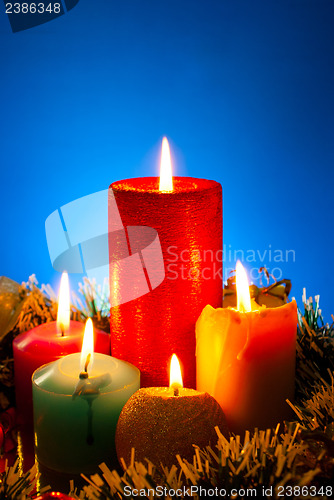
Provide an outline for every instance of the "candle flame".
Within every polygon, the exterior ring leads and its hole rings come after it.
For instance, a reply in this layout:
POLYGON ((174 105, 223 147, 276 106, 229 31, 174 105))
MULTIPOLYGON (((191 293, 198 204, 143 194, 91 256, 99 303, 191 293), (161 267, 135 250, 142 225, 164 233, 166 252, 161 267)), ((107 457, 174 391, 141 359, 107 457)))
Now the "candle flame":
POLYGON ((248 280, 246 272, 243 266, 240 261, 237 261, 236 268, 236 278, 237 300, 237 310, 241 312, 251 312, 251 303, 248 280))
POLYGON ((63 272, 62 274, 60 286, 59 291, 58 305, 57 318, 57 328, 59 332, 63 335, 68 332, 69 328, 70 320, 70 302, 69 281, 67 272, 63 272))
POLYGON ((169 192, 173 191, 173 186, 172 169, 170 151, 168 140, 165 136, 162 141, 161 157, 160 170, 160 175, 159 190, 163 192, 169 192))
POLYGON ((90 371, 92 368, 93 363, 94 347, 94 337, 93 324, 91 318, 88 318, 86 322, 83 340, 82 348, 81 352, 80 365, 81 372, 86 371, 85 366, 88 358, 90 371))
POLYGON ((176 355, 174 353, 171 359, 170 370, 170 387, 174 389, 175 396, 176 395, 178 394, 178 389, 183 387, 183 383, 180 365, 179 361, 176 355))

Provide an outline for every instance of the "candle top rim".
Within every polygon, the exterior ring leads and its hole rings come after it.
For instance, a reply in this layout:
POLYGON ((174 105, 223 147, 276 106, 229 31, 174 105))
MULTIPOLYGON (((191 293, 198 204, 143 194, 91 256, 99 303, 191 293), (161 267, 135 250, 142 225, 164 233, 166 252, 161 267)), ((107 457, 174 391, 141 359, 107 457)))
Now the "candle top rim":
POLYGON ((200 396, 204 395, 205 393, 204 391, 200 391, 190 388, 179 387, 179 396, 175 396, 174 393, 173 387, 144 387, 146 388, 141 388, 137 391, 148 396, 154 397, 169 398, 176 398, 200 396))
POLYGON ((114 191, 120 191, 140 193, 155 195, 167 195, 174 196, 183 193, 189 193, 221 188, 221 184, 214 180, 199 178, 187 177, 173 176, 173 191, 164 192, 159 190, 159 177, 149 177, 131 178, 113 182, 110 186, 114 191))
MULTIPOLYGON (((79 381, 80 365, 80 359, 81 353, 73 353, 44 365, 35 370, 32 376, 32 384, 37 387, 40 391, 60 397, 72 397, 74 391, 79 381), (76 360, 78 369, 74 368, 73 376, 62 369, 62 365, 65 360, 74 362, 76 360), (52 380, 55 376, 57 379, 57 390, 55 390, 54 382, 52 380), (61 390, 58 389, 61 385, 61 390)), ((111 373, 111 382, 101 388, 100 396, 121 391, 128 387, 136 384, 140 376, 140 372, 138 368, 130 363, 101 353, 94 353, 94 365, 99 362, 99 359, 110 364, 110 371, 107 371, 103 366, 102 373, 94 374, 95 369, 87 380, 94 381, 103 374, 111 373), (119 377, 119 367, 126 367, 126 374, 122 374, 120 382, 119 377)))
MULTIPOLYGON (((42 341, 42 343, 38 345, 38 349, 49 352, 51 344, 55 346, 62 347, 63 344, 73 343, 74 344, 78 343, 79 349, 80 351, 81 347, 85 324, 82 322, 71 320, 68 331, 62 336, 58 330, 56 321, 44 323, 33 328, 16 336, 13 342, 14 348, 25 351, 37 348, 37 342, 42 341)), ((98 329, 94 329, 95 335, 95 344, 97 341, 97 334, 109 337, 108 333, 98 329)))
POLYGON ((295 309, 297 312, 297 304, 295 300, 291 300, 291 301, 276 307, 269 307, 264 304, 260 305, 256 303, 252 297, 252 303, 256 304, 256 308, 249 311, 240 311, 235 307, 227 306, 229 307, 219 307, 215 308, 209 304, 206 305, 203 310, 209 311, 213 314, 227 314, 227 312, 237 315, 246 317, 250 315, 257 316, 261 316, 269 314, 274 314, 279 315, 282 311, 286 311, 290 309, 295 309))

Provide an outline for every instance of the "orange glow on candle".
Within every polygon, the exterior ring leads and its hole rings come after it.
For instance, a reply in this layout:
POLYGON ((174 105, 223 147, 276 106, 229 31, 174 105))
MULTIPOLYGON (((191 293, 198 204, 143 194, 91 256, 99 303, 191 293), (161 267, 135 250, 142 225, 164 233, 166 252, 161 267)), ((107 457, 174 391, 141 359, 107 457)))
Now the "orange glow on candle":
POLYGON ((93 324, 91 318, 88 318, 86 322, 84 335, 81 353, 80 364, 81 371, 86 371, 85 368, 88 356, 90 355, 89 362, 89 368, 92 369, 93 362, 94 348, 94 337, 93 324))
POLYGON ((172 169, 170 151, 168 140, 165 136, 162 141, 161 157, 160 170, 160 175, 159 190, 163 192, 169 192, 173 191, 173 186, 172 169))
POLYGON ((170 387, 174 389, 174 395, 177 396, 180 388, 183 388, 183 382, 180 365, 179 361, 176 355, 174 353, 171 359, 170 370, 170 387))
POLYGON ((57 317, 57 328, 59 332, 63 335, 67 333, 69 328, 70 320, 70 302, 69 281, 67 272, 63 272, 61 279, 60 287, 59 292, 58 306, 57 317))
POLYGON ((248 312, 252 311, 248 280, 246 272, 243 266, 240 261, 237 261, 236 268, 236 278, 237 300, 237 310, 240 312, 248 312))
POLYGON ((290 408, 286 400, 294 401, 297 318, 297 306, 295 301, 274 308, 258 305, 254 299, 250 300, 249 287, 246 272, 239 261, 236 268, 237 308, 230 307, 214 309, 210 304, 205 307, 196 325, 197 391, 206 391, 218 401, 224 411, 231 432, 242 435, 246 429, 267 429, 276 426, 278 422, 290 419, 290 408))

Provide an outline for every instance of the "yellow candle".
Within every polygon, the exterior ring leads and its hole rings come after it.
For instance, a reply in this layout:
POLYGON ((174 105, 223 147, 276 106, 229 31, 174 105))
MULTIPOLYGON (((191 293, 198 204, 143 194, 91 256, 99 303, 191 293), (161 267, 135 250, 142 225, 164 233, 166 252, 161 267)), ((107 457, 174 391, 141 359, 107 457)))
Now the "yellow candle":
POLYGON ((207 304, 196 324, 196 340, 197 390, 210 393, 220 404, 226 416, 229 427, 232 432, 241 433, 247 429, 272 427, 290 416, 290 409, 285 399, 293 400, 294 394, 295 364, 297 321, 297 307, 295 301, 276 308, 267 308, 250 301, 247 277, 240 263, 237 264, 237 291, 238 301, 237 308, 214 308, 207 304), (241 292, 242 287, 246 293, 241 292))

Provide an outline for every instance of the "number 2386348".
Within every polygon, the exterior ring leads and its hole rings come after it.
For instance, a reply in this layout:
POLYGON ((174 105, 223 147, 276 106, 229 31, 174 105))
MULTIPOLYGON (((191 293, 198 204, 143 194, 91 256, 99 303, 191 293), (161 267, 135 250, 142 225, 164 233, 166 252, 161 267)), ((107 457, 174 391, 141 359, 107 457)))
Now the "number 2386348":
POLYGON ((17 2, 13 3, 6 3, 5 6, 7 14, 41 14, 48 13, 53 14, 51 13, 59 14, 61 11, 61 5, 59 2, 53 3, 52 2, 48 3, 30 3, 24 2, 22 3, 17 2))

